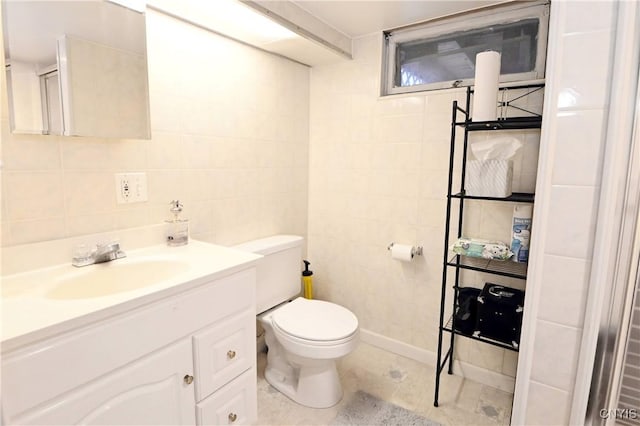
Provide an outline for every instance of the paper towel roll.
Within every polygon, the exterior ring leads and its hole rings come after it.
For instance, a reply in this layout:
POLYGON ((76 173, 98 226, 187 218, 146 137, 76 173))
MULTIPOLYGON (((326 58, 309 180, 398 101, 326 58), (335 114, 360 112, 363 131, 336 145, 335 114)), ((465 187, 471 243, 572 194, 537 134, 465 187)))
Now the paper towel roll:
POLYGON ((413 257, 413 247, 409 245, 397 244, 395 242, 391 248, 391 252, 392 258, 397 260, 404 261, 411 261, 413 257))
POLYGON ((501 56, 499 52, 491 51, 487 51, 476 54, 475 83, 473 105, 473 113, 472 117, 473 121, 492 121, 497 119, 497 105, 498 85, 500 73, 501 56))

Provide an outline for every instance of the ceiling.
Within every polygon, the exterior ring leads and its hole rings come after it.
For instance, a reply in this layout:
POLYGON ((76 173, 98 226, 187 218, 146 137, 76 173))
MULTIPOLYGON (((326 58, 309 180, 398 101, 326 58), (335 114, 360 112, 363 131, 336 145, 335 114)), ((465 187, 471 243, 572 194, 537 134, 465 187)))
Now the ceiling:
POLYGON ((507 0, 479 0, 475 1, 467 0, 380 0, 376 1, 366 0, 291 0, 296 4, 335 29, 352 38, 374 33, 382 30, 391 29, 415 23, 494 4, 505 2, 507 0))
MULTIPOLYGON (((55 62, 55 38, 61 34, 71 34, 99 42, 114 37, 116 45, 135 50, 128 46, 133 40, 144 41, 144 23, 131 32, 131 22, 120 17, 128 9, 103 2, 89 1, 12 1, 5 4, 5 25, 9 35, 5 40, 13 59, 43 64, 55 62), (110 23, 106 26, 96 25, 94 20, 83 18, 88 15, 100 16, 99 22, 110 23), (124 22, 126 27, 116 27, 114 22, 124 22), (37 38, 36 34, 49 40, 45 43, 37 38), (34 11, 35 6, 39 8, 41 14, 34 11)), ((298 12, 290 16, 301 18, 300 25, 309 24, 311 32, 320 31, 314 34, 336 46, 335 37, 341 37, 345 40, 443 16, 503 2, 504 0, 282 0, 254 0, 255 4, 280 5, 280 9, 273 9, 284 13, 288 11, 287 4, 294 8, 299 7, 303 15, 307 13, 313 16, 307 19, 298 12), (332 36, 330 31, 322 30, 322 26, 331 27, 339 32, 332 36), (313 20, 321 21, 314 24, 313 20)), ((293 59, 299 62, 313 66, 345 60, 344 56, 318 42, 305 37, 285 37, 279 36, 273 39, 257 39, 248 31, 261 26, 250 16, 232 14, 224 8, 238 2, 234 0, 146 0, 148 5, 258 47, 293 59), (229 31, 229 23, 240 22, 246 24, 239 31, 229 31)), ((294 21, 288 27, 294 31, 298 23, 294 21)))
POLYGON ((247 6, 240 1, 229 0, 146 0, 147 6, 151 8, 171 15, 239 41, 289 58, 308 65, 317 65, 336 62, 342 58, 326 47, 300 36, 289 29, 272 20, 272 17, 266 16, 247 6))
POLYGON ((61 36, 66 34, 112 47, 145 54, 145 26, 144 15, 121 6, 107 2, 85 1, 10 1, 3 3, 5 41, 5 59, 10 55, 10 60, 36 64, 40 67, 45 67, 56 63, 56 40, 61 36))

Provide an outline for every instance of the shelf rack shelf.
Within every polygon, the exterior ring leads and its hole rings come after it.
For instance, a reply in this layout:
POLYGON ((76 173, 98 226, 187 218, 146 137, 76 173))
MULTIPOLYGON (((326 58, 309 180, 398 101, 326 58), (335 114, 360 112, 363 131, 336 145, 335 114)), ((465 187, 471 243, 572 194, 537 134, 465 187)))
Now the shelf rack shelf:
POLYGON ((452 267, 470 270, 519 279, 526 279, 527 269, 527 263, 519 263, 511 261, 494 260, 456 255, 447 262, 447 266, 452 267))
POLYGON ((512 344, 480 336, 476 336, 457 330, 453 328, 453 317, 450 317, 448 321, 444 327, 443 326, 443 331, 465 337, 474 340, 486 343, 509 350, 513 351, 518 352, 518 348, 513 346, 512 344))
POLYGON ((505 198, 490 197, 482 196, 472 196, 466 195, 462 193, 451 194, 451 198, 461 198, 475 200, 481 200, 496 201, 509 202, 532 203, 534 202, 535 194, 531 193, 514 193, 510 196, 505 198))
POLYGON ((469 132, 482 131, 521 130, 540 129, 542 124, 542 116, 527 109, 518 103, 529 95, 543 90, 545 84, 535 84, 500 88, 501 100, 498 104, 503 118, 497 120, 474 122, 470 114, 472 88, 467 87, 465 108, 460 107, 455 100, 452 105, 451 136, 444 245, 439 331, 435 385, 434 406, 438 407, 438 399, 441 373, 447 366, 448 374, 452 373, 455 336, 461 336, 510 350, 518 351, 511 344, 464 333, 456 329, 454 315, 445 323, 445 313, 447 290, 448 272, 452 267, 455 271, 453 301, 453 312, 456 313, 461 270, 470 270, 523 280, 527 278, 527 264, 508 261, 492 260, 455 255, 450 258, 449 241, 451 230, 452 201, 459 202, 457 225, 457 237, 460 239, 464 214, 464 205, 466 200, 492 201, 518 203, 534 203, 535 195, 531 193, 513 193, 510 197, 502 198, 466 195, 464 187, 466 168, 469 132), (454 154, 457 148, 462 150, 462 160, 460 191, 453 192, 454 154), (464 130, 463 146, 456 148, 456 132, 460 129, 464 130), (450 334, 450 344, 448 350, 444 350, 444 333, 450 334), (522 116, 516 117, 507 117, 514 110, 519 112, 522 116), (517 91, 511 98, 507 99, 513 91, 517 91))
POLYGON ((458 126, 465 127, 467 131, 477 131, 500 130, 508 130, 537 129, 541 128, 542 117, 533 116, 531 117, 521 117, 507 118, 494 121, 482 121, 476 122, 470 121, 458 122, 454 123, 458 126))

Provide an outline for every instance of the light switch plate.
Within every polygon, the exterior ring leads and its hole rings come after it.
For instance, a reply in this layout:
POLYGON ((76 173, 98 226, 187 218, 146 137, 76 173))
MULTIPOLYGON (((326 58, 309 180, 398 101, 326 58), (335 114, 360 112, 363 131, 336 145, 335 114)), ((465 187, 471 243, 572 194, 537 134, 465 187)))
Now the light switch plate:
POLYGON ((148 201, 147 180, 146 173, 140 172, 136 173, 118 173, 115 175, 116 187, 117 204, 128 204, 148 201))

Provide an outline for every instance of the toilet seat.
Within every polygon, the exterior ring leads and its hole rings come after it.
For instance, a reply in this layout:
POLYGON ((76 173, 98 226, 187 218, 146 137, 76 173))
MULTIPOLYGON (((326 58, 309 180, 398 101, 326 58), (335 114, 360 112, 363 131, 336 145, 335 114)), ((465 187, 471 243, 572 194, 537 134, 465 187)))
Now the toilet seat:
POLYGON ((329 341, 323 341, 304 339, 294 336, 281 329, 276 324, 272 322, 271 324, 273 328, 275 333, 285 339, 292 344, 305 346, 309 348, 317 348, 319 349, 323 347, 327 348, 330 347, 336 347, 349 342, 353 340, 359 333, 356 331, 348 337, 342 339, 329 341))
POLYGON ((355 335, 358 329, 358 320, 352 312, 341 306, 330 302, 298 298, 279 308, 272 313, 272 323, 278 330, 301 343, 320 346, 338 344, 348 341, 355 335))

